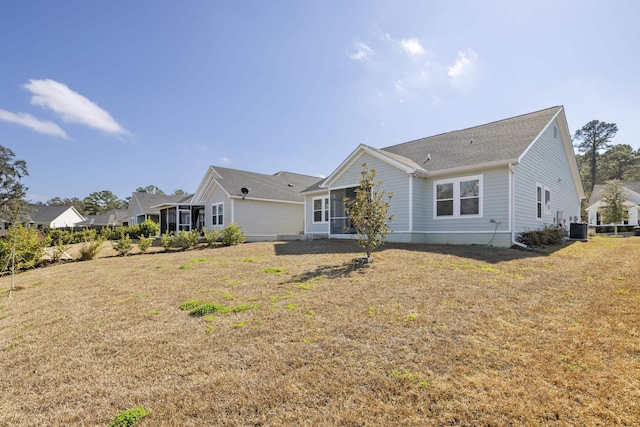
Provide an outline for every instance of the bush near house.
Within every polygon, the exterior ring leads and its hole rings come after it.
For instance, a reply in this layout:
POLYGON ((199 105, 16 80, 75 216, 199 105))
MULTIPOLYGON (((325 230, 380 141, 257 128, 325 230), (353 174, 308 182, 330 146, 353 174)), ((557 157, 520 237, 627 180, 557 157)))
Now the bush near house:
POLYGON ((246 238, 245 234, 241 230, 241 226, 231 222, 228 226, 224 227, 221 231, 221 237, 220 239, 223 245, 228 246, 232 246, 240 244, 245 242, 246 238))
POLYGON ((531 230, 520 233, 517 238, 517 241, 528 246, 552 246, 559 245, 564 241, 565 231, 562 227, 546 226, 543 229, 531 230))

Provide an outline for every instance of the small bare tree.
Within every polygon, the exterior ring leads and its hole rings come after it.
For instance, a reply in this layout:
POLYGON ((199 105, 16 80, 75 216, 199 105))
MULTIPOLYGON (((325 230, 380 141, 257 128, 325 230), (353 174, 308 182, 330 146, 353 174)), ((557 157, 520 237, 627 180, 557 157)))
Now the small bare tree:
POLYGON ((374 249, 383 244, 388 232, 388 225, 395 217, 388 214, 392 194, 380 189, 382 181, 375 181, 376 173, 375 169, 369 169, 366 163, 363 163, 359 186, 355 191, 355 198, 345 198, 345 205, 347 209, 350 222, 357 234, 357 244, 365 250, 367 263, 372 262, 371 254, 374 249))

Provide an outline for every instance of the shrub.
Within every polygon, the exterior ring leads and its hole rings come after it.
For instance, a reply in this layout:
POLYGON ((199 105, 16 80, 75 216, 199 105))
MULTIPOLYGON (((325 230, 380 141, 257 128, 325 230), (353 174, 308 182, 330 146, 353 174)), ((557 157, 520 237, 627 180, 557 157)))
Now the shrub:
POLYGON ((119 232, 119 227, 114 228, 108 227, 103 227, 99 230, 98 234, 103 241, 114 240, 118 240, 123 237, 124 237, 124 234, 119 232))
POLYGON ((83 238, 85 239, 82 244, 79 250, 80 252, 80 260, 85 261, 94 259, 100 250, 101 246, 104 241, 102 237, 98 237, 95 230, 83 230, 84 235, 83 238))
POLYGON ((132 241, 128 234, 127 234, 121 238, 115 243, 113 244, 113 248, 123 256, 124 256, 129 252, 132 250, 133 246, 132 241))
POLYGON ((215 228, 211 229, 206 229, 206 228, 202 231, 204 232, 204 236, 208 246, 210 247, 214 246, 217 241, 219 240, 221 232, 220 230, 215 228))
POLYGON ((237 245, 245 242, 246 238, 245 234, 241 231, 241 227, 233 222, 232 221, 229 225, 221 230, 221 241, 223 245, 228 246, 237 245))
POLYGON ((73 233, 62 229, 52 228, 45 231, 46 234, 49 238, 52 246, 64 245, 71 243, 73 237, 73 233))
POLYGON ((146 219, 145 221, 138 226, 140 236, 149 237, 158 235, 160 231, 160 226, 156 223, 150 219, 146 219))
POLYGON ((517 241, 528 246, 552 246, 559 245, 563 242, 565 235, 565 231, 563 228, 551 226, 546 226, 542 229, 525 231, 519 234, 517 238, 517 241))
POLYGON ((166 233, 162 235, 161 241, 161 245, 165 248, 179 248, 185 250, 193 247, 197 245, 199 241, 200 237, 200 233, 196 230, 192 230, 188 232, 186 231, 179 231, 173 235, 173 233, 169 234, 166 233))
POLYGON ((171 240, 172 234, 168 233, 164 233, 161 237, 160 244, 164 249, 171 247, 171 240))
POLYGON ((42 257, 44 253, 44 248, 48 246, 50 241, 48 237, 43 237, 38 230, 30 228, 26 228, 20 224, 15 224, 10 227, 6 238, 0 240, 0 254, 2 258, 2 270, 6 271, 10 269, 13 262, 15 261, 15 268, 19 270, 33 267, 39 265, 42 261, 42 257))
POLYGON ((153 241, 150 237, 140 236, 139 240, 138 245, 139 248, 142 253, 146 253, 147 251, 151 246, 153 241))

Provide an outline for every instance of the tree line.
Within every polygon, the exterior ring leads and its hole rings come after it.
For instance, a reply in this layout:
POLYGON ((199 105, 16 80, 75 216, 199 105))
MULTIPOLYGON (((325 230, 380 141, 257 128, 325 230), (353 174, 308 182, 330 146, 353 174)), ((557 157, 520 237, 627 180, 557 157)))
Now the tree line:
MULTIPOLYGON (((105 213, 114 209, 126 209, 130 202, 131 196, 124 199, 119 199, 115 194, 108 190, 102 190, 104 191, 94 192, 82 199, 76 197, 68 198, 55 197, 45 202, 37 202, 34 204, 52 206, 74 206, 82 215, 97 215, 105 213)), ((166 193, 155 185, 150 185, 146 187, 138 187, 135 192, 165 195, 166 193)), ((188 195, 183 189, 177 189, 171 193, 171 195, 182 196, 188 195)))
POLYGON ((592 120, 576 131, 573 138, 575 146, 579 153, 577 159, 583 186, 588 196, 592 193, 595 184, 604 184, 612 180, 617 180, 621 182, 640 182, 640 148, 635 150, 627 144, 611 144, 619 129, 615 123, 608 123, 597 120, 592 120))

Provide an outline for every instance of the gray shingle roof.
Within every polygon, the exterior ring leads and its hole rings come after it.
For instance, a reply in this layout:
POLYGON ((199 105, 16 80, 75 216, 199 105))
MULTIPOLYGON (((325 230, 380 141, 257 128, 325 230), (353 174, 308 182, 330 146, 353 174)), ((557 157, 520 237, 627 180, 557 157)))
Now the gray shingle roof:
POLYGON ((245 188, 249 189, 248 198, 297 202, 303 202, 304 198, 300 192, 323 179, 316 177, 287 172, 281 172, 271 175, 213 166, 214 170, 221 176, 215 179, 225 191, 231 196, 243 196, 241 189, 245 188))
POLYGON ((28 204, 25 210, 25 214, 26 214, 31 223, 38 225, 39 224, 49 224, 69 209, 71 208, 70 206, 60 205, 42 205, 28 204))
POLYGON ((428 171, 440 171, 452 168, 465 167, 503 161, 508 161, 518 159, 562 107, 557 106, 547 109, 502 120, 466 129, 454 131, 383 148, 380 151, 394 155, 401 156, 428 171), (427 158, 431 159, 426 163, 427 158))
POLYGON ((112 210, 100 215, 85 215, 86 220, 76 224, 81 227, 85 226, 111 226, 116 225, 116 219, 127 216, 127 209, 114 209, 112 210))
POLYGON ((184 198, 184 196, 180 196, 157 194, 148 193, 140 192, 134 192, 132 196, 132 202, 134 197, 134 196, 141 208, 144 213, 149 214, 159 214, 159 210, 156 208, 151 208, 154 206, 161 205, 167 203, 176 203, 181 202, 184 198))

